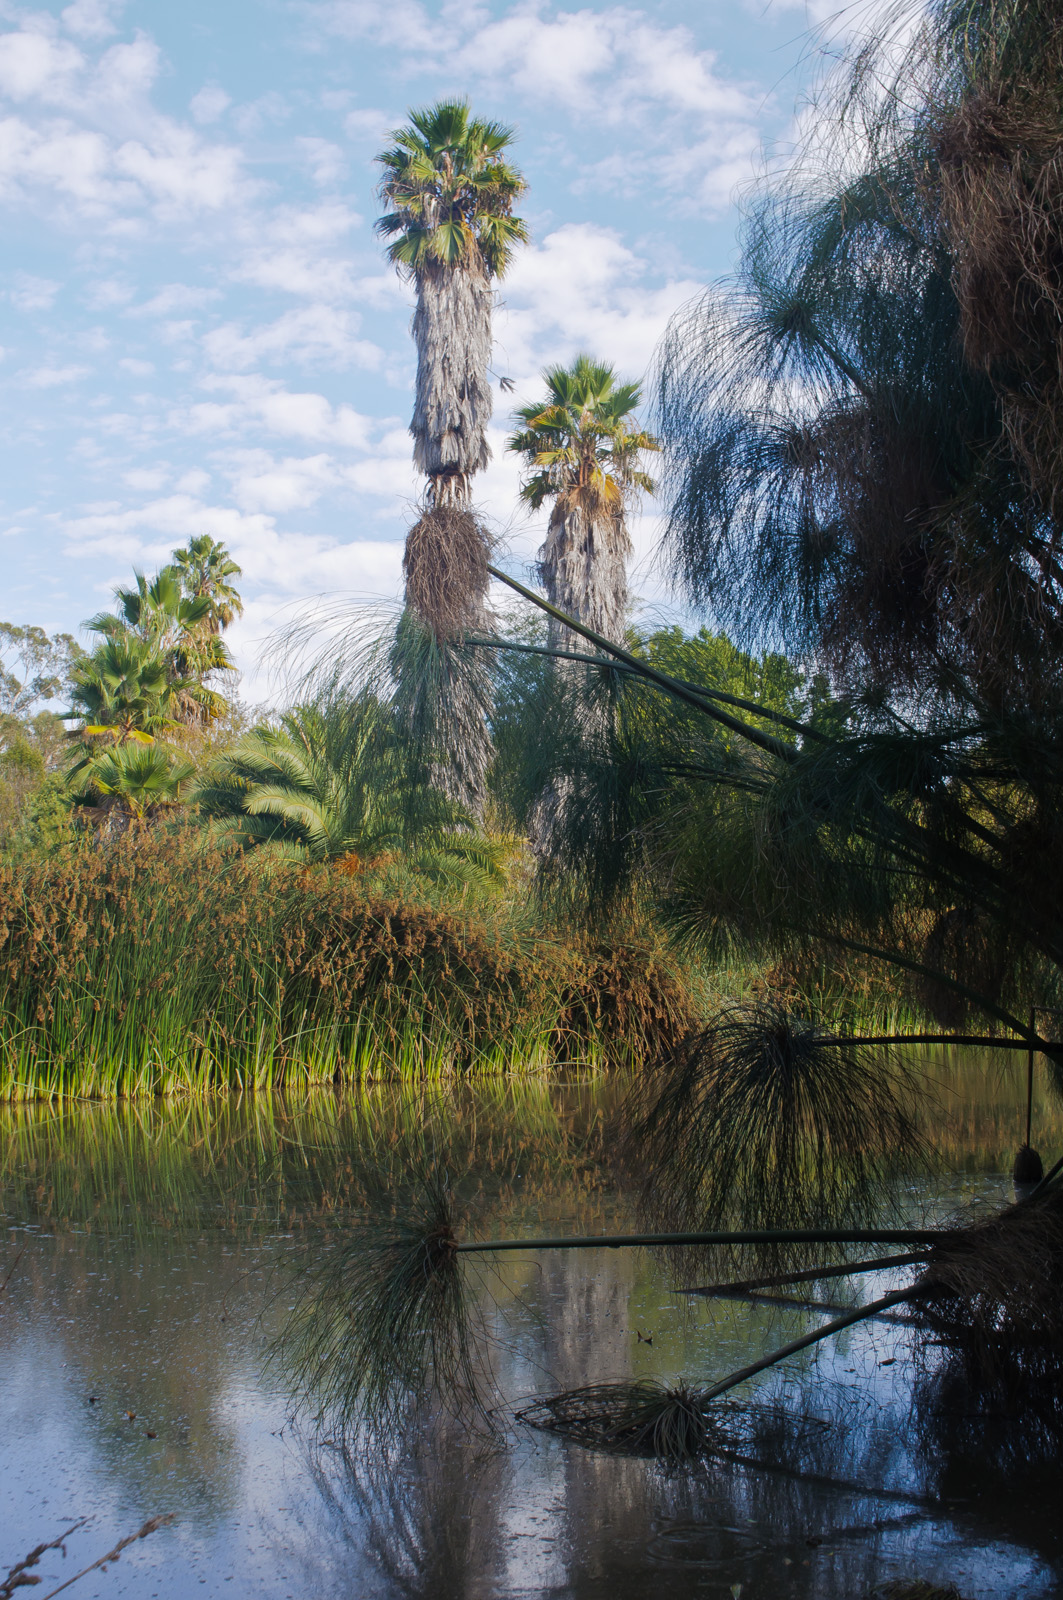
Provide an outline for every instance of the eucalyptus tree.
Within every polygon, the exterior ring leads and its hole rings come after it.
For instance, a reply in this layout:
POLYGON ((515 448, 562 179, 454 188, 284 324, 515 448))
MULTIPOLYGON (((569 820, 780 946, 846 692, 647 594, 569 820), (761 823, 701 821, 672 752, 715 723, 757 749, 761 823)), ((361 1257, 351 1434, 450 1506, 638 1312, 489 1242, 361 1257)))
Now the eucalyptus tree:
MULTIPOLYGON (((509 450, 523 457, 527 469, 520 495, 532 511, 551 504, 547 538, 539 553, 540 576, 549 601, 610 638, 621 639, 627 622, 627 565, 632 549, 625 516, 635 495, 653 491, 654 482, 641 466, 643 454, 659 450, 656 439, 632 419, 642 394, 638 383, 618 384, 614 367, 581 354, 569 367, 558 366, 545 370, 546 399, 518 409, 519 429, 508 439, 509 450)), ((551 620, 551 643, 564 646, 564 629, 551 620)))
POLYGON ((476 814, 483 809, 485 771, 490 757, 488 680, 480 664, 459 649, 463 635, 487 623, 488 539, 472 508, 472 481, 490 459, 487 428, 493 410, 490 379, 494 282, 504 275, 516 247, 527 239, 526 224, 513 212, 526 184, 507 156, 514 130, 504 125, 474 118, 466 101, 447 100, 414 112, 377 159, 384 171, 379 191, 386 208, 376 227, 388 244, 388 258, 413 285, 417 296, 412 329, 418 357, 412 425, 415 464, 426 480, 422 513, 408 535, 404 561, 406 605, 416 625, 401 632, 395 659, 402 695, 414 724, 427 722, 425 700, 438 701, 447 753, 437 767, 445 791, 476 814), (432 635, 427 653, 414 639, 418 628, 432 635), (418 658, 403 670, 404 645, 418 658))

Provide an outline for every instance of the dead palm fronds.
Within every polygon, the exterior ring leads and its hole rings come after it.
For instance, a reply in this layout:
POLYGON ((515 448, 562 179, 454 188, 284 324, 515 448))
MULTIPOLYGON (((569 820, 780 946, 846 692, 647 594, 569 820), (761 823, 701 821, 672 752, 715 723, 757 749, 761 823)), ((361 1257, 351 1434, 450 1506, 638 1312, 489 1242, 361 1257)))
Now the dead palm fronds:
POLYGON ((470 510, 448 502, 427 509, 408 533, 403 563, 406 604, 439 641, 460 640, 469 630, 482 630, 487 624, 485 597, 488 581, 489 540, 479 519, 470 510))

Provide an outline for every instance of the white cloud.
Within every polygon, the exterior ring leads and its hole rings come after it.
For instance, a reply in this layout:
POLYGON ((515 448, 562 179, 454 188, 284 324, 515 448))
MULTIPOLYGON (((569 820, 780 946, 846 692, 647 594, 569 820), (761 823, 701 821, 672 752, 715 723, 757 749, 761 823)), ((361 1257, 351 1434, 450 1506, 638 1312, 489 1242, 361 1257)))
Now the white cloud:
POLYGON ((142 493, 156 492, 164 487, 170 476, 170 471, 164 464, 149 468, 130 469, 123 476, 123 480, 129 488, 142 493))
MULTIPOLYGON (((475 5, 449 6, 436 23, 425 7, 407 0, 334 0, 316 11, 325 29, 351 39, 370 39, 397 52, 408 72, 431 72, 461 83, 477 80, 505 96, 564 109, 576 124, 593 124, 629 134, 619 160, 625 188, 648 187, 674 192, 685 205, 712 212, 726 207, 735 181, 751 175, 765 102, 762 88, 723 72, 716 51, 701 48, 689 27, 660 25, 646 12, 624 5, 567 10, 535 0, 510 5, 500 18, 475 5)), ((348 120, 353 131, 366 113, 353 113, 348 120)))
POLYGON ((339 590, 389 595, 401 592, 401 541, 360 539, 348 541, 294 531, 280 532, 272 515, 206 502, 190 493, 174 493, 127 509, 111 504, 91 508, 63 523, 68 555, 102 555, 115 564, 148 566, 164 561, 175 546, 206 531, 227 544, 243 568, 245 586, 266 591, 248 606, 242 625, 233 628, 233 642, 238 654, 257 654, 263 639, 251 637, 255 625, 278 620, 272 614, 283 601, 339 590))
POLYGON ((134 376, 148 376, 155 372, 155 367, 152 362, 130 357, 119 359, 118 365, 120 369, 129 373, 134 376))
POLYGON ((128 315, 140 317, 170 317, 173 312, 200 308, 220 298, 219 290, 198 286, 174 283, 162 286, 149 300, 129 310, 128 315))
POLYGON ((10 291, 10 299, 16 309, 25 312, 50 309, 61 286, 58 282, 21 272, 16 274, 14 287, 10 291))
MULTIPOLYGON (((210 144, 198 132, 153 108, 149 96, 162 66, 158 47, 145 36, 113 45, 95 58, 60 36, 49 13, 30 13, 22 26, 0 34, 0 94, 25 110, 0 119, 0 192, 8 200, 52 207, 58 196, 74 213, 119 220, 147 206, 162 218, 234 207, 248 199, 255 189, 243 170, 241 153, 232 145, 210 144)), ((86 40, 98 37, 110 12, 104 7, 85 4, 70 8, 74 26, 86 40)))
POLYGON ((67 30, 77 36, 92 39, 109 36, 116 31, 115 17, 124 7, 125 0, 74 0, 73 4, 66 7, 61 14, 61 19, 67 30))
POLYGON ((270 432, 319 444, 331 444, 357 450, 369 449, 374 422, 347 405, 332 406, 324 396, 316 393, 297 393, 287 390, 282 383, 257 376, 219 376, 204 378, 203 388, 231 396, 228 400, 197 403, 171 414, 171 425, 184 433, 234 436, 249 429, 265 427, 270 432))
POLYGON ((521 383, 536 379, 539 366, 557 360, 567 360, 583 350, 612 361, 623 375, 638 378, 645 372, 672 313, 702 287, 694 280, 679 277, 655 286, 647 282, 649 263, 625 245, 614 231, 589 224, 566 224, 517 256, 503 286, 503 304, 495 320, 497 367, 521 383))
POLYGON ((76 382, 86 376, 90 369, 82 366, 72 365, 61 367, 45 365, 25 375, 26 383, 35 388, 46 389, 76 382))
POLYGON ((398 119, 395 114, 369 108, 365 108, 349 112, 344 119, 344 130, 349 140, 369 143, 375 149, 383 144, 398 119))
POLYGON ((296 139, 296 143, 310 167, 314 183, 321 188, 332 187, 346 175, 347 163, 342 148, 324 138, 303 136, 296 139))
POLYGON ((224 469, 231 480, 233 499, 242 510, 283 513, 312 506, 324 491, 335 487, 339 477, 331 457, 324 453, 309 457, 288 457, 278 461, 263 450, 247 450, 232 456, 224 469))
POLYGON ((206 85, 189 101, 189 109, 197 125, 207 125, 216 121, 221 117, 231 104, 231 98, 217 85, 206 85))
POLYGON ((281 123, 289 117, 291 108, 281 94, 271 90, 253 102, 243 105, 234 112, 232 120, 243 137, 255 137, 270 123, 281 123))
POLYGON ((377 345, 357 337, 361 319, 357 314, 325 305, 311 305, 289 311, 273 322, 244 334, 236 323, 228 323, 204 336, 203 348, 212 365, 224 369, 244 371, 264 363, 293 362, 298 365, 342 369, 353 367, 380 369, 384 354, 377 345))

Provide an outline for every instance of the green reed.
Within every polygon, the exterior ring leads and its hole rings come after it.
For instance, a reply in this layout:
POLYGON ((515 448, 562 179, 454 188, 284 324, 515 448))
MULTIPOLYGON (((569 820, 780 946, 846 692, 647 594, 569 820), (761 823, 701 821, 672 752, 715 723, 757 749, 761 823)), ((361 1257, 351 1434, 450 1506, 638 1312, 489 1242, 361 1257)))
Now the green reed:
POLYGON ((675 1038, 691 1020, 691 1000, 666 955, 644 939, 590 940, 536 919, 514 900, 469 902, 403 883, 401 894, 385 880, 326 866, 310 869, 216 846, 193 828, 133 831, 105 844, 87 839, 46 860, 0 866, 0 1099, 68 1095, 111 1098, 235 1089, 247 1091, 384 1076, 429 1078, 632 1062, 675 1038))

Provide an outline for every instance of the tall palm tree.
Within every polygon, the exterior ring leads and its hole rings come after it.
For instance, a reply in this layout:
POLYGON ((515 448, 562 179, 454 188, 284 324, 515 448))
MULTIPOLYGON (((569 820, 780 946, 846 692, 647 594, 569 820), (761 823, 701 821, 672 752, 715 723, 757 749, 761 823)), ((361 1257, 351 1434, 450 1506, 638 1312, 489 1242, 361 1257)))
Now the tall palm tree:
POLYGON ((384 171, 379 191, 386 208, 377 225, 391 260, 414 285, 417 300, 412 329, 417 352, 415 400, 411 426, 415 464, 427 479, 422 514, 408 536, 404 562, 407 609, 441 648, 430 653, 434 670, 430 683, 423 676, 424 658, 408 625, 397 643, 396 671, 414 723, 439 721, 448 751, 437 763, 437 780, 450 797, 477 816, 482 813, 491 747, 484 711, 490 703, 482 665, 457 648, 465 632, 486 625, 488 539, 471 508, 471 482, 491 457, 486 432, 493 408, 488 373, 492 349, 493 281, 505 273, 515 247, 527 239, 527 227, 512 211, 526 185, 519 171, 505 160, 513 129, 472 117, 467 101, 443 101, 410 114, 409 124, 393 133, 394 143, 376 158, 384 171), (418 665, 402 670, 403 640, 418 652, 418 665))
MULTIPOLYGON (((509 450, 522 456, 528 469, 521 490, 522 498, 535 511, 551 501, 547 538, 539 552, 541 580, 551 603, 598 633, 617 640, 624 634, 627 605, 627 562, 632 548, 625 513, 640 491, 653 492, 653 480, 640 468, 642 454, 658 450, 657 441, 632 419, 642 393, 637 383, 618 384, 614 367, 580 354, 570 367, 558 366, 545 370, 546 399, 519 409, 515 415, 523 426, 508 439, 509 450)), ((615 723, 609 683, 598 675, 588 681, 587 669, 558 661, 553 675, 555 688, 569 701, 573 734, 543 770, 539 795, 531 813, 529 831, 533 847, 542 858, 552 860, 576 799, 584 763, 601 755, 615 723)), ((582 640, 551 617, 548 642, 553 650, 580 649, 582 640)))
POLYGON ((528 238, 526 225, 512 210, 526 186, 520 173, 504 159, 514 135, 511 127, 472 118, 467 101, 443 101, 425 110, 411 111, 409 125, 393 132, 394 145, 376 157, 384 172, 379 191, 387 208, 376 227, 389 242, 388 257, 415 285, 417 301, 412 330, 419 357, 412 428, 415 464, 428 478, 427 505, 469 505, 471 477, 490 460, 486 431, 493 407, 488 375, 491 353, 492 280, 505 274, 515 246, 528 238))
POLYGON ((244 612, 242 597, 229 579, 242 576, 242 568, 232 557, 224 543, 214 540, 208 533, 190 539, 186 546, 173 552, 171 567, 178 573, 186 595, 193 600, 207 599, 209 606, 204 619, 209 632, 219 634, 244 612))
MULTIPOLYGON (((607 638, 619 639, 624 631, 627 602, 627 562, 632 549, 625 514, 636 494, 653 491, 654 482, 639 466, 644 453, 658 451, 658 441, 631 417, 642 396, 638 383, 617 384, 614 367, 581 354, 570 367, 556 366, 543 373, 548 392, 545 400, 519 409, 516 414, 523 426, 509 438, 508 449, 523 456, 529 470, 522 486, 522 498, 534 511, 552 501, 547 537, 539 553, 541 579, 550 602, 607 638)), ((579 640, 551 619, 551 646, 578 649, 579 640)))

